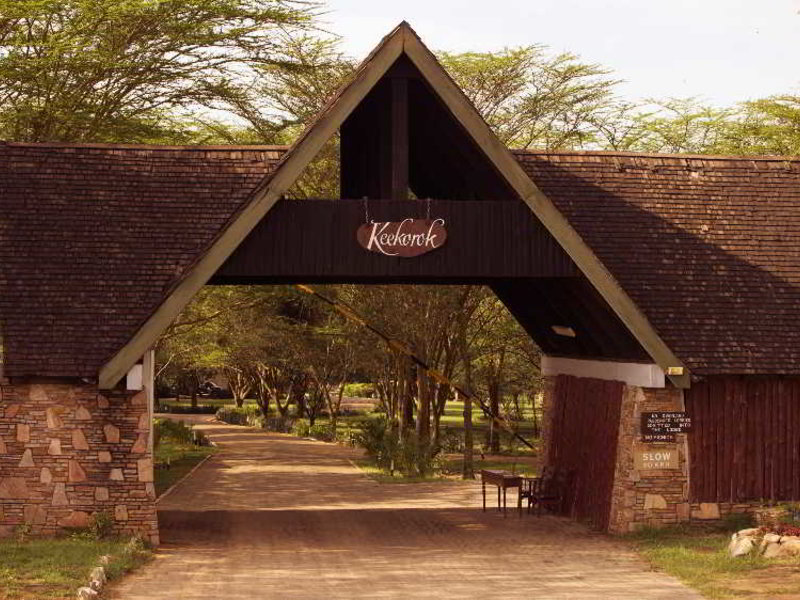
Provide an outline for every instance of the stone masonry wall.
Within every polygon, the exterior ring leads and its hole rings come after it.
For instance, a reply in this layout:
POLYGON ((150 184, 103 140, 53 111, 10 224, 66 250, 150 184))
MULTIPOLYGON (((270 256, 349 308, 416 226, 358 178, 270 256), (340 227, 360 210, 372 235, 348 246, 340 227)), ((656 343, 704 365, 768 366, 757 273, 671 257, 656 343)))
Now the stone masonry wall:
POLYGON ((40 383, 12 384, 0 382, 0 536, 12 535, 17 526, 28 525, 33 535, 52 535, 89 525, 94 514, 105 513, 112 519, 114 533, 122 535, 140 535, 154 544, 158 543, 152 456, 148 448, 150 427, 146 392, 99 392, 95 386, 75 383, 40 383))
POLYGON ((641 442, 641 413, 645 411, 680 411, 684 409, 682 390, 670 387, 659 389, 642 388, 635 386, 626 386, 623 394, 618 447, 609 531, 619 533, 633 531, 644 525, 659 526, 685 521, 690 518, 690 506, 688 502, 689 483, 686 434, 679 434, 675 443, 652 443, 645 444, 641 442), (679 469, 671 469, 640 471, 635 468, 634 453, 640 449, 676 448, 679 455, 679 469))

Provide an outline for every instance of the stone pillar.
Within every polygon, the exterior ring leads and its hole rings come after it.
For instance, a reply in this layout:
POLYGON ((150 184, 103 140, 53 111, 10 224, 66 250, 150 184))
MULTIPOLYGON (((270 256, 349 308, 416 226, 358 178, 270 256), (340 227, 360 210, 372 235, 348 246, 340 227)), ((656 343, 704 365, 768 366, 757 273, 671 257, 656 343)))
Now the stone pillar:
POLYGON ((0 535, 11 535, 17 526, 29 526, 33 535, 51 535, 66 530, 88 527, 101 512, 112 524, 112 532, 121 535, 139 535, 153 543, 158 544, 152 453, 149 446, 150 426, 146 392, 99 392, 94 385, 71 382, 58 382, 13 384, 0 382, 0 535))
POLYGON ((676 443, 646 444, 641 442, 641 413, 645 411, 684 411, 682 390, 671 387, 656 389, 626 386, 623 394, 609 531, 613 533, 626 533, 646 525, 659 526, 685 521, 690 519, 688 453, 685 434, 677 435, 676 443), (667 469, 640 471, 635 468, 634 454, 641 450, 670 450, 678 453, 678 469, 667 469))

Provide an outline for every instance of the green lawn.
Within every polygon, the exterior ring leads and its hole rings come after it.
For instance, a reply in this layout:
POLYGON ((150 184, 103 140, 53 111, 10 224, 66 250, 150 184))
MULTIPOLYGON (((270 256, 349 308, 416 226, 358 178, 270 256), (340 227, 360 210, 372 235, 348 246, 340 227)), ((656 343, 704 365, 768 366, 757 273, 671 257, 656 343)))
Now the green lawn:
POLYGON ((201 446, 196 446, 189 444, 181 444, 170 439, 166 439, 161 441, 155 452, 155 458, 156 468, 154 472, 155 485, 157 496, 161 495, 193 469, 200 462, 215 451, 215 447, 201 446))
POLYGON ((22 542, 7 540, 0 541, 0 599, 5 600, 74 599, 77 588, 87 585, 90 571, 99 564, 99 559, 103 554, 112 556, 112 562, 105 567, 109 579, 114 579, 149 560, 150 553, 142 549, 133 549, 121 541, 100 541, 78 538, 34 539, 22 542))
POLYGON ((654 568, 673 575, 709 598, 779 598, 783 596, 795 598, 800 586, 800 573, 797 560, 769 560, 756 556, 732 558, 726 552, 732 529, 740 528, 701 526, 696 524, 692 526, 679 526, 661 529, 647 529, 626 537, 651 564, 654 568))

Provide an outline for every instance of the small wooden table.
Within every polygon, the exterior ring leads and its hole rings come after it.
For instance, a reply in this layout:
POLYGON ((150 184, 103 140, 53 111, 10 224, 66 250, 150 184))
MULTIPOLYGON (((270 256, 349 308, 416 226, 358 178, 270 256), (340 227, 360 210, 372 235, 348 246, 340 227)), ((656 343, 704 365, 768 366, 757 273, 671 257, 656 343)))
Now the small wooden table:
MULTIPOLYGON (((501 509, 501 489, 502 491, 502 511, 506 517, 506 489, 516 487, 520 491, 522 483, 522 476, 501 470, 481 470, 483 505, 483 511, 486 512, 486 484, 497 486, 498 508, 499 512, 501 509)), ((521 504, 518 497, 518 507, 521 512, 521 504)))

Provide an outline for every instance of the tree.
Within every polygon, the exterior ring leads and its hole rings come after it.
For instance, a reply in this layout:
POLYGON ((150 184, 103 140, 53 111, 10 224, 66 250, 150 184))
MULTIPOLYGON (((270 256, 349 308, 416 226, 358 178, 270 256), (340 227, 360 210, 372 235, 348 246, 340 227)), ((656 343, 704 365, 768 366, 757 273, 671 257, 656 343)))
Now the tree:
POLYGON ((440 60, 502 141, 509 146, 519 148, 562 149, 578 148, 590 144, 599 139, 597 126, 605 112, 615 101, 613 91, 619 81, 609 77, 611 71, 599 65, 580 62, 579 56, 569 53, 549 55, 544 46, 533 45, 489 53, 472 53, 452 54, 445 52, 439 54, 440 60))
POLYGON ((19 141, 141 141, 181 140, 190 135, 183 120, 203 108, 241 111, 253 103, 251 87, 259 75, 259 68, 290 65, 293 59, 286 52, 291 36, 312 28, 318 5, 311 1, 289 0, 0 0, 0 136, 19 141))

